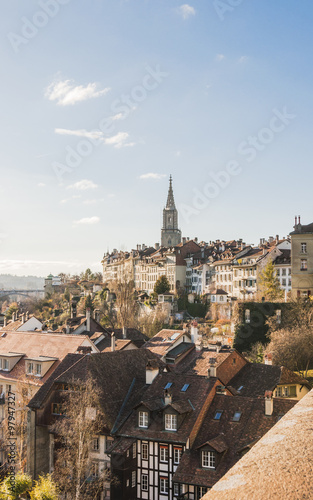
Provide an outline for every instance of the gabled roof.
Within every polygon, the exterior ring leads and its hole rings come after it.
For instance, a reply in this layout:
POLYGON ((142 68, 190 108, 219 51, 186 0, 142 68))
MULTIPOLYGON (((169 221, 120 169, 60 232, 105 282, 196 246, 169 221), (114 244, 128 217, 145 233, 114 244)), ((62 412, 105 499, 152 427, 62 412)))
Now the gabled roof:
POLYGON ((259 363, 248 363, 234 378, 229 381, 229 385, 237 391, 241 388, 239 395, 251 397, 263 397, 266 390, 273 391, 278 384, 299 384, 304 385, 309 388, 311 387, 307 380, 304 379, 295 373, 286 368, 272 365, 267 365, 259 363))
POLYGON ((39 408, 43 405, 48 394, 53 390, 54 384, 61 383, 70 384, 74 381, 81 382, 91 377, 99 388, 102 408, 106 418, 106 424, 110 431, 117 419, 122 419, 125 414, 127 415, 129 410, 133 408, 134 400, 137 401, 141 396, 142 392, 146 387, 146 364, 151 359, 156 360, 161 368, 165 367, 164 363, 149 351, 141 349, 129 351, 118 351, 107 353, 100 353, 82 356, 78 354, 76 359, 72 357, 67 357, 59 367, 58 376, 48 380, 48 392, 44 385, 30 402, 29 406, 35 408, 39 408))
POLYGON ((181 375, 173 373, 161 373, 155 379, 146 389, 140 403, 152 412, 156 412, 152 417, 148 428, 144 429, 138 428, 137 412, 135 411, 139 405, 134 406, 133 412, 117 433, 121 436, 136 437, 143 439, 150 439, 159 441, 183 443, 187 441, 208 395, 210 394, 217 382, 216 378, 207 379, 192 375, 181 375), (172 408, 179 413, 184 415, 182 422, 177 431, 165 431, 161 412, 167 408, 172 408), (168 390, 172 397, 172 401, 167 405, 165 405, 164 398, 164 391, 166 386, 171 383, 172 384, 168 390), (182 391, 182 388, 187 384, 187 390, 182 391))
POLYGON ((313 391, 311 391, 302 399, 260 439, 258 443, 233 466, 214 486, 203 498, 203 500, 233 500, 234 498, 242 500, 261 499, 267 500, 296 499, 307 499, 311 498, 313 471, 312 467, 313 441, 311 437, 312 431, 313 405, 313 391))
POLYGON ((189 334, 183 330, 163 329, 155 335, 147 342, 145 344, 142 348, 148 349, 156 354, 161 357, 165 355, 177 341, 177 340, 183 336, 190 338, 189 334))
MULTIPOLYGON (((250 446, 252 442, 262 437, 272 427, 282 415, 286 413, 295 405, 297 401, 274 399, 272 416, 265 415, 265 398, 248 398, 237 396, 216 395, 209 408, 194 444, 191 450, 185 452, 174 476, 173 481, 207 487, 212 487, 240 458, 240 451, 250 446), (217 469, 205 469, 201 467, 201 448, 205 445, 211 446, 219 455, 217 469), (233 421, 235 412, 240 413, 239 421, 233 421), (214 419, 217 410, 222 413, 220 419, 214 419)), ((232 499, 237 498, 242 498, 234 495, 232 499)))

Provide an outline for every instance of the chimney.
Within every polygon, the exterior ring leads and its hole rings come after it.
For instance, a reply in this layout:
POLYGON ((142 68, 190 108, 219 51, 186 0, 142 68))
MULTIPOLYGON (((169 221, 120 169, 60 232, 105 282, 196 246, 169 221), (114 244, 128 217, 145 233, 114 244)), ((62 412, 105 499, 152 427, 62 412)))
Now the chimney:
POLYGON ((272 365, 272 355, 270 354, 265 354, 264 359, 264 364, 267 365, 272 365))
POLYGON ((195 321, 194 320, 191 324, 191 332, 190 330, 191 336, 191 342, 195 344, 197 342, 198 338, 198 323, 195 321))
POLYGON ((7 318, 5 315, 4 320, 4 325, 2 326, 6 327, 7 325, 7 318))
POLYGON ((208 378, 216 377, 216 358, 210 358, 209 360, 210 366, 208 372, 208 378))
POLYGON ((86 311, 86 324, 87 332, 90 332, 91 324, 91 313, 90 308, 87 308, 86 311))
POLYGON ((301 224, 300 215, 298 217, 298 224, 300 225, 301 224))
POLYGON ((273 413, 273 402, 272 391, 265 391, 265 415, 267 416, 271 416, 273 413))
POLYGON ((185 245, 186 241, 186 237, 183 237, 182 240, 183 245, 185 245))
POLYGON ((66 325, 66 334, 69 334, 70 332, 70 327, 67 323, 66 325))
POLYGON ((198 242, 198 238, 196 236, 194 239, 195 244, 196 243, 198 242))
POLYGON ((28 321, 29 317, 29 313, 30 312, 26 311, 25 318, 26 321, 28 321))
POLYGON ((166 406, 172 403, 172 395, 171 393, 167 388, 164 392, 164 402, 166 406))
POLYGON ((115 334, 116 333, 112 332, 111 337, 111 351, 114 352, 115 350, 115 334))
POLYGON ((155 360, 151 360, 147 362, 146 367, 146 383, 147 385, 151 385, 154 380, 159 373, 159 367, 156 361, 155 360))
POLYGON ((99 309, 95 309, 95 313, 94 311, 95 317, 95 319, 99 324, 100 320, 100 311, 99 309))
POLYGON ((155 248, 157 251, 160 247, 160 244, 159 243, 155 243, 155 248))
POLYGON ((274 240, 273 236, 269 236, 269 240, 268 238, 269 243, 272 243, 274 240))
POLYGON ((25 322, 25 316, 24 312, 21 316, 21 318, 22 326, 25 322))
POLYGON ((279 241, 279 235, 276 235, 276 243, 280 242, 279 241))
POLYGON ((122 332, 123 339, 127 339, 127 328, 124 326, 123 325, 122 332))
POLYGON ((16 314, 14 311, 12 314, 12 322, 15 322, 16 320, 16 314))

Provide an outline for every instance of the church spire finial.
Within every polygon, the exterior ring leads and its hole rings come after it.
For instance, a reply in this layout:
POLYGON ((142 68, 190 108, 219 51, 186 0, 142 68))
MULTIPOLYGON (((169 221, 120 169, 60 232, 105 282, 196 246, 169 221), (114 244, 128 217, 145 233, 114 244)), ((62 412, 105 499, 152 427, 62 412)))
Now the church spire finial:
POLYGON ((169 187, 167 201, 166 208, 175 208, 175 204, 173 192, 172 183, 172 176, 170 175, 169 183, 169 187))

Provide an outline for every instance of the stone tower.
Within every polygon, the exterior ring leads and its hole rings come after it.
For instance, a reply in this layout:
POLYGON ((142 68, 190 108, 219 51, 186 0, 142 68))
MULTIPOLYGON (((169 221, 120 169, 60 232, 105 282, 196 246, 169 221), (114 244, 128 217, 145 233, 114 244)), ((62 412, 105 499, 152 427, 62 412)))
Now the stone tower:
POLYGON ((175 246, 181 242, 181 232, 178 228, 178 212, 175 206, 172 184, 172 176, 170 176, 169 184, 169 188, 166 206, 163 210, 163 226, 161 230, 161 246, 166 247, 175 246))

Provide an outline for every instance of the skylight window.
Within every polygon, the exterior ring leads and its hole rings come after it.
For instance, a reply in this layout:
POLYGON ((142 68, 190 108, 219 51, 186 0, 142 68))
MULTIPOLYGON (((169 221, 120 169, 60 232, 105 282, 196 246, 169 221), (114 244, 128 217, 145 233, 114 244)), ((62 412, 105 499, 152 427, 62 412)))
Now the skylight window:
POLYGON ((184 385, 181 390, 181 392, 186 392, 189 386, 189 384, 184 384, 184 385))
POLYGON ((239 387, 238 389, 239 393, 243 388, 244 386, 243 385, 239 387))
POLYGON ((176 333, 174 334, 170 337, 171 342, 172 341, 175 340, 180 334, 181 333, 176 333))
POLYGON ((234 422, 238 422, 240 420, 241 416, 241 412, 237 411, 236 413, 235 411, 232 421, 234 422))
POLYGON ((222 410, 218 410, 215 412, 214 419, 215 420, 220 420, 223 412, 222 410))
POLYGON ((169 389, 172 385, 172 384, 170 381, 169 384, 168 382, 164 388, 164 390, 169 389))

